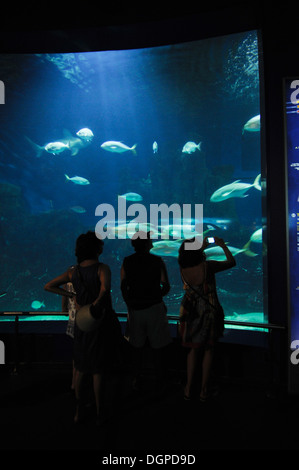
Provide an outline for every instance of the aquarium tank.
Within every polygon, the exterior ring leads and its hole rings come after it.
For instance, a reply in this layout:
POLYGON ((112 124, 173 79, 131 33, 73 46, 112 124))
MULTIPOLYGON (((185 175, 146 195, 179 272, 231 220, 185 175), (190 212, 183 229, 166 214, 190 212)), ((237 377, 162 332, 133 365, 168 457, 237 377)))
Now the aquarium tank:
MULTIPOLYGON (((151 206, 163 204, 169 209, 173 203, 182 211, 170 212, 168 221, 163 213, 158 221, 146 220, 145 229, 152 232, 154 253, 162 257, 167 267, 171 290, 165 298, 168 315, 178 317, 183 291, 177 258, 179 246, 184 238, 190 238, 195 231, 201 236, 222 237, 236 257, 236 268, 217 274, 218 295, 224 309, 226 320, 266 323, 265 288, 266 226, 262 203, 265 187, 262 169, 261 138, 259 37, 255 30, 189 42, 138 49, 82 52, 27 54, 0 54, 0 63, 2 90, 0 145, 1 270, 0 279, 0 311, 5 312, 61 312, 61 297, 44 291, 43 285, 76 263, 74 249, 77 236, 89 230, 96 230, 105 219, 106 236, 101 260, 110 266, 112 277, 112 297, 114 309, 119 313, 127 312, 120 290, 120 271, 123 258, 133 252, 130 239, 137 208, 143 207, 149 216, 151 206), (126 212, 119 213, 119 203, 125 204, 126 212), (188 205, 192 212, 184 213, 183 208, 188 205), (105 205, 115 211, 102 211, 105 205), (202 213, 195 210, 201 205, 202 213)), ((211 247, 207 251, 207 258, 221 259, 221 253, 211 247)))

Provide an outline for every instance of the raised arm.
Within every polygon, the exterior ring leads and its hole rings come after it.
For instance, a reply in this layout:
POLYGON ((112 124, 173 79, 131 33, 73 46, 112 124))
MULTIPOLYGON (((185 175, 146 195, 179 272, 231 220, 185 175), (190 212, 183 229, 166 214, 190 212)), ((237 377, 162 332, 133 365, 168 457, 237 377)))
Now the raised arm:
MULTIPOLYGON (((226 260, 222 261, 209 260, 209 265, 213 266, 214 273, 215 272, 217 272, 232 268, 236 265, 236 261, 231 252, 225 243, 224 240, 218 237, 214 237, 215 241, 215 245, 216 245, 222 248, 224 253, 226 257, 226 260)), ((205 249, 208 245, 206 240, 207 236, 204 240, 203 245, 203 249, 205 249)))

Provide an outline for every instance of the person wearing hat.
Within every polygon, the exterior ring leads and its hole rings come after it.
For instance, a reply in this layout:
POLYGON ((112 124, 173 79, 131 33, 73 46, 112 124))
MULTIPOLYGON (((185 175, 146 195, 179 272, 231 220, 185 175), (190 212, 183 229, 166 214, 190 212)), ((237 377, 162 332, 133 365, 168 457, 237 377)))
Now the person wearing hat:
POLYGON ((97 414, 97 425, 101 422, 103 410, 102 403, 103 379, 105 371, 112 364, 115 349, 116 333, 111 318, 116 315, 112 307, 110 291, 111 281, 111 274, 109 266, 99 262, 98 259, 103 250, 103 241, 98 238, 94 232, 90 231, 77 237, 75 254, 77 258, 77 265, 70 268, 64 273, 47 283, 43 288, 47 291, 69 297, 76 297, 77 310, 74 337, 74 366, 77 372, 75 387, 76 403, 75 424, 80 421, 82 397, 82 381, 84 374, 91 374, 93 378, 93 385, 95 397, 97 414), (73 284, 75 294, 60 287, 69 282, 73 284))
POLYGON ((147 338, 154 353, 154 360, 157 376, 158 384, 161 380, 164 372, 163 367, 164 358, 163 354, 165 347, 172 342, 166 312, 167 310, 162 298, 169 293, 170 286, 166 267, 161 257, 151 254, 152 242, 149 231, 148 233, 139 231, 134 234, 131 241, 135 253, 124 258, 121 269, 121 289, 123 297, 128 309, 129 343, 133 346, 135 353, 135 376, 133 382, 133 387, 137 386, 140 371, 142 362, 142 354, 147 338))

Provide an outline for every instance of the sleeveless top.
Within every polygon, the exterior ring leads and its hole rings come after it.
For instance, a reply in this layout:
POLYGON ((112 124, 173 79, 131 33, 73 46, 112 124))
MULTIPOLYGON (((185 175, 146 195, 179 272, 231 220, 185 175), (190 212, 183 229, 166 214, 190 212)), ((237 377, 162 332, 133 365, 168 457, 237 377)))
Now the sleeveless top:
POLYGON ((91 265, 83 267, 76 264, 72 277, 72 281, 76 294, 76 299, 77 303, 81 306, 91 303, 98 297, 101 286, 101 283, 98 274, 98 270, 101 263, 96 263, 91 265))
POLYGON ((134 309, 144 309, 156 304, 162 302, 161 286, 160 283, 161 279, 162 259, 158 256, 148 253, 135 253, 125 258, 124 257, 123 266, 125 271, 127 284, 128 305, 134 309))

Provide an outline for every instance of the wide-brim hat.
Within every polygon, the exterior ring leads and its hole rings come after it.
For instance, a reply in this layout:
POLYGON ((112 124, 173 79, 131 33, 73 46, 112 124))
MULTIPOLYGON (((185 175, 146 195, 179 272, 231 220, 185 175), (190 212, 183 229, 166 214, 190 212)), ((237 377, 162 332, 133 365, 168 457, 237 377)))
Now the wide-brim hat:
POLYGON ((88 332, 92 331, 98 327, 100 322, 100 321, 96 319, 92 316, 90 312, 90 308, 91 304, 88 304, 80 308, 76 314, 76 322, 79 329, 84 332, 88 332))

